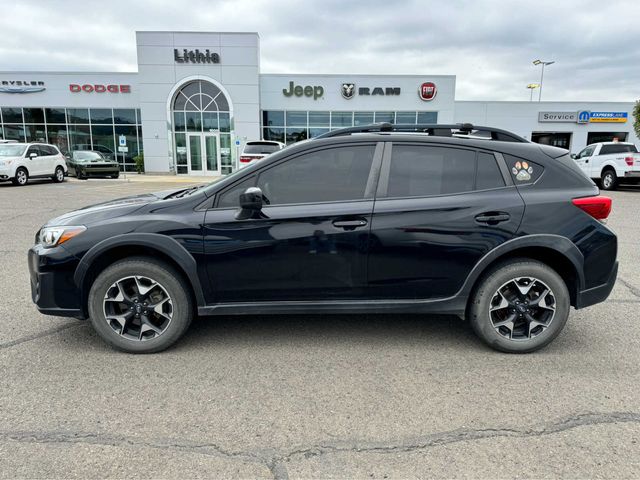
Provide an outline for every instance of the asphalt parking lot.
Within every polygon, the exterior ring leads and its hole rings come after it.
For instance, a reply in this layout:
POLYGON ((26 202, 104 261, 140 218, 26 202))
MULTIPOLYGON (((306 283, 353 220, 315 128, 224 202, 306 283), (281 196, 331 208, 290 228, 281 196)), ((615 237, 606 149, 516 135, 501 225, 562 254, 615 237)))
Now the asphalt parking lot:
POLYGON ((28 477, 299 478, 520 477, 640 478, 640 187, 626 188, 611 194, 615 205, 608 224, 619 234, 620 277, 608 302, 572 313, 563 334, 547 348, 533 355, 507 355, 488 350, 458 318, 410 316, 292 316, 201 319, 175 348, 157 355, 133 356, 115 352, 102 343, 87 323, 40 315, 31 301, 26 256, 36 231, 47 219, 81 206, 121 196, 170 188, 174 184, 112 180, 67 181, 62 184, 34 183, 23 188, 0 183, 2 272, 0 279, 0 478, 28 477))

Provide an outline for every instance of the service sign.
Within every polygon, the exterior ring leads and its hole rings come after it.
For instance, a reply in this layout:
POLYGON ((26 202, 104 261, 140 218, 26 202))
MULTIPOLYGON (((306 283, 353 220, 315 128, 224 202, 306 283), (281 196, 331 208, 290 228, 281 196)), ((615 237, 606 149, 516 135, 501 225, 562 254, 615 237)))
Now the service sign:
POLYGON ((627 112, 591 112, 590 119, 590 123, 627 123, 628 114, 627 112))
POLYGON ((575 123, 577 122, 578 114, 577 112, 551 112, 543 111, 539 112, 539 116, 538 121, 543 123, 546 122, 566 122, 575 123))

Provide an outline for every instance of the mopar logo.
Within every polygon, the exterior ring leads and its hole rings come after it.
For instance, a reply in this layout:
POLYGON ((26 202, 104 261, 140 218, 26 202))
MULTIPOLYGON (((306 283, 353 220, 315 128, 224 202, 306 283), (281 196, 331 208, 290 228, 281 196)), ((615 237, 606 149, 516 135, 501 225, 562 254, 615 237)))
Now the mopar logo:
POLYGON ((577 123, 580 124, 585 124, 589 123, 590 119, 591 113, 590 111, 579 111, 578 114, 577 123))

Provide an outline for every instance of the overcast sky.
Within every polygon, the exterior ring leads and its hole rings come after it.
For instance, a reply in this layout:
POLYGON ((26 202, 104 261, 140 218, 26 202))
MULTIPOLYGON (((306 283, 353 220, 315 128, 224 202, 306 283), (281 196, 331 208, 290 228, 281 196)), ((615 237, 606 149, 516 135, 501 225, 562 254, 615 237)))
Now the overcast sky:
POLYGON ((529 100, 526 84, 540 81, 540 68, 532 65, 533 59, 554 60, 555 64, 545 69, 543 100, 631 101, 640 98, 640 1, 540 0, 523 2, 493 1, 458 1, 330 0, 313 2, 297 0, 169 0, 0 0, 0 70, 136 71, 135 30, 236 31, 258 31, 261 38, 261 72, 266 73, 331 73, 410 74, 453 74, 457 76, 457 100, 529 100))

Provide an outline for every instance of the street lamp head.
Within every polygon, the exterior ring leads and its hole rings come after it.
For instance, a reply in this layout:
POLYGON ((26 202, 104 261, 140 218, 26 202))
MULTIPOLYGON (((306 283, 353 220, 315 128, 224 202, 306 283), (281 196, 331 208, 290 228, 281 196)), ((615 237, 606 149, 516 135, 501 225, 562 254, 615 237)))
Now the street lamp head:
POLYGON ((535 65, 538 65, 544 62, 540 61, 542 60, 537 59, 533 61, 534 66, 535 65))
POLYGON ((536 83, 530 83, 532 84, 528 84, 526 88, 531 89, 539 88, 540 86, 540 84, 536 83))
POLYGON ((548 62, 544 62, 545 65, 550 65, 555 63, 555 61, 552 61, 548 62))

